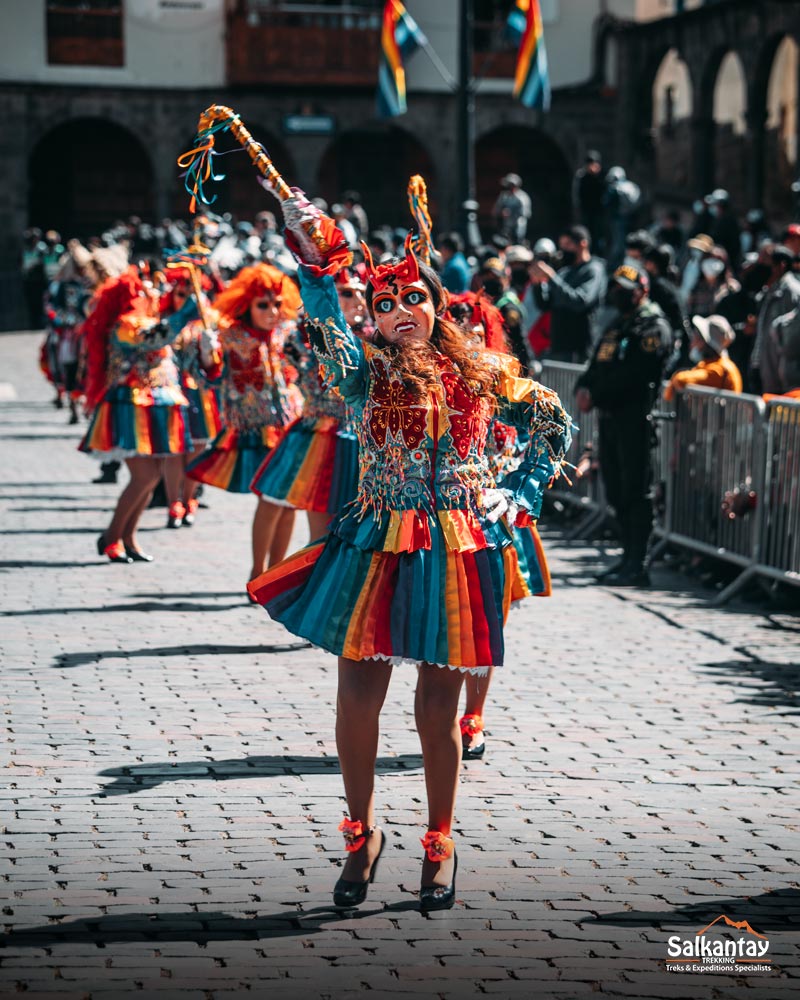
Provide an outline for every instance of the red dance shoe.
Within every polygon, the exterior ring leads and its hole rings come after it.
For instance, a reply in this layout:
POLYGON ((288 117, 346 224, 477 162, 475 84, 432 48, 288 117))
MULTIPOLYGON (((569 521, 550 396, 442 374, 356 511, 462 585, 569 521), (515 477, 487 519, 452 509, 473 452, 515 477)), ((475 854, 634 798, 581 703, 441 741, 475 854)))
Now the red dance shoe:
POLYGON ((168 528, 179 528, 185 523, 184 521, 187 511, 185 505, 180 501, 176 501, 170 505, 168 512, 167 525, 168 528))

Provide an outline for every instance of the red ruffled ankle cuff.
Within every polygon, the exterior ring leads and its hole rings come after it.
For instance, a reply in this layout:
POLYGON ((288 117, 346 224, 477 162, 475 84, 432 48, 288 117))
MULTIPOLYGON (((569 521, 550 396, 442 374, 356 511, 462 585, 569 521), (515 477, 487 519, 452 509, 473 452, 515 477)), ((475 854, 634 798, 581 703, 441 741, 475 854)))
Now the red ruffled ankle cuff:
POLYGON ((420 842, 425 850, 428 858, 432 862, 440 862, 448 859, 453 855, 455 848, 454 840, 450 837, 438 831, 428 831, 425 836, 420 842))

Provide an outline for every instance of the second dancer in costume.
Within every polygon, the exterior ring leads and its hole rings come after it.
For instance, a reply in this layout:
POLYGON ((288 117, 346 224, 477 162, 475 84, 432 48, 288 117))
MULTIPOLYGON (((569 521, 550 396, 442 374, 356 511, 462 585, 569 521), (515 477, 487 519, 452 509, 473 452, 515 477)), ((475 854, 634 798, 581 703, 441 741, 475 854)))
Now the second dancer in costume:
MULTIPOLYGON (((304 398, 303 415, 290 427, 278 446, 267 457, 253 479, 252 490, 265 501, 307 511, 311 540, 322 537, 331 518, 355 496, 358 478, 358 444, 350 412, 339 393, 329 390, 320 376, 318 362, 311 348, 305 328, 302 324, 298 336, 299 352, 298 363, 299 382, 304 398)), ((352 330, 359 335, 372 328, 366 321, 365 285, 361 275, 354 269, 344 269, 336 275, 336 288, 344 318, 352 330)))
MULTIPOLYGON (((219 318, 219 347, 224 363, 219 387, 223 428, 210 445, 187 469, 187 475, 203 483, 238 493, 248 493, 255 473, 267 454, 279 441, 287 426, 302 414, 302 396, 295 382, 296 372, 286 359, 286 340, 293 335, 301 299, 295 283, 279 270, 266 264, 257 264, 240 271, 213 303, 219 318)), ((287 551, 294 519, 294 509, 260 501, 256 509, 252 531, 252 563, 249 580, 259 576, 267 566, 280 561, 287 551)))

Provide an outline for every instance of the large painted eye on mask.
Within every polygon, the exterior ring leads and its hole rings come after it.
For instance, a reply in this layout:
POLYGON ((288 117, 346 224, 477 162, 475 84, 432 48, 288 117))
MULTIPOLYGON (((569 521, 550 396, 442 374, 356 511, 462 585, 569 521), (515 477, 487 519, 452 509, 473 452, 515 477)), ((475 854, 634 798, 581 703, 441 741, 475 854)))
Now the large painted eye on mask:
POLYGON ((403 294, 403 302, 414 307, 422 304, 427 301, 427 296, 422 290, 412 290, 403 294))
POLYGON ((387 298, 382 298, 375 303, 374 308, 376 313, 388 314, 394 309, 394 300, 387 298))

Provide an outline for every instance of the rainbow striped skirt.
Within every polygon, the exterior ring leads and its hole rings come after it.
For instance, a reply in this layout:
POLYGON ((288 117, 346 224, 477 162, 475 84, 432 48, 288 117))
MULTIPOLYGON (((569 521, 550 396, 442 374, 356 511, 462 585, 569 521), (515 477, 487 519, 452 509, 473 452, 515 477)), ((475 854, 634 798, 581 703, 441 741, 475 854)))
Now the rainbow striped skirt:
POLYGON ((340 422, 332 417, 324 416, 313 422, 304 422, 302 418, 294 422, 274 450, 266 457, 253 478, 251 489, 263 499, 304 510, 336 514, 355 497, 358 481, 358 442, 354 435, 340 432, 340 422))
POLYGON ((248 584, 249 594, 289 631, 334 654, 355 660, 384 659, 393 662, 426 662, 481 675, 504 661, 503 630, 512 602, 549 589, 549 579, 537 535, 528 528, 520 530, 518 544, 511 544, 511 532, 503 525, 492 526, 492 533, 506 544, 458 549, 447 543, 463 525, 443 511, 436 516, 422 511, 407 511, 398 520, 410 522, 398 529, 367 526, 345 513, 337 519, 325 540, 313 542, 248 584), (378 540, 383 535, 384 545, 367 545, 378 540))
POLYGON ((269 451, 281 439, 281 428, 265 427, 257 430, 241 431, 231 428, 225 428, 215 437, 210 446, 188 465, 186 475, 203 483, 236 493, 248 493, 255 473, 269 451))
POLYGON ((190 452, 192 447, 186 399, 178 389, 167 387, 143 390, 125 386, 115 386, 108 390, 92 415, 88 429, 79 446, 80 451, 104 457, 124 458, 135 456, 169 456, 190 452))

